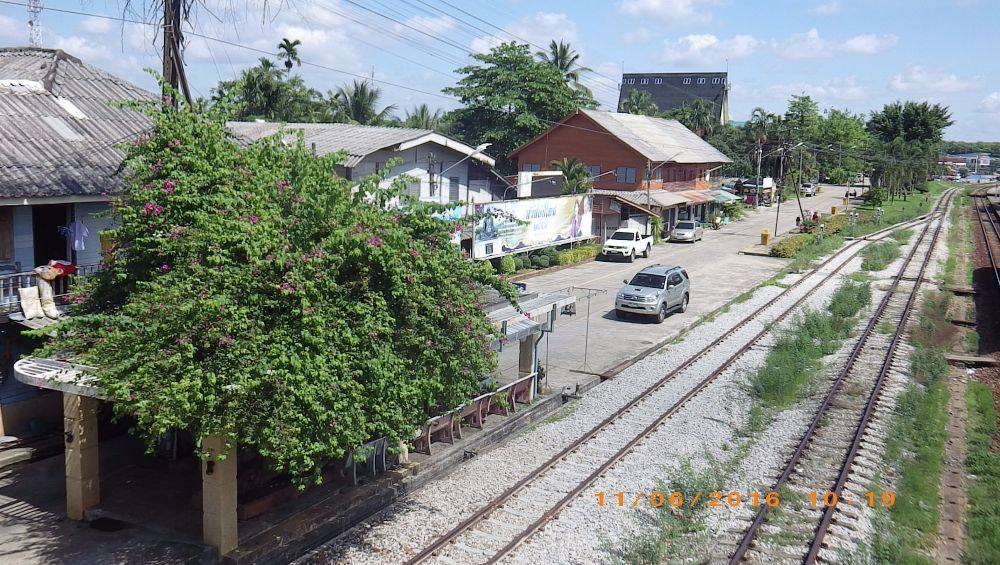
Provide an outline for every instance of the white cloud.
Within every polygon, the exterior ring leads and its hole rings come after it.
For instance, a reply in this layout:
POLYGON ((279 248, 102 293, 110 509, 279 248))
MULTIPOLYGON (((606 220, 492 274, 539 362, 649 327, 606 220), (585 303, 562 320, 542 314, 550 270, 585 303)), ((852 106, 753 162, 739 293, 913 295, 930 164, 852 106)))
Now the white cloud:
POLYGON ((628 31, 623 35, 623 41, 627 44, 643 44, 649 42, 654 36, 653 31, 647 27, 642 26, 628 31))
POLYGON ((964 78, 952 73, 930 69, 918 65, 914 65, 907 68, 904 72, 894 75, 890 80, 890 88, 895 91, 923 95, 938 93, 953 93, 976 89, 980 86, 977 78, 964 78))
POLYGON ((841 47, 841 50, 848 53, 872 55, 883 51, 896 45, 898 41, 898 36, 891 34, 882 35, 870 34, 862 34, 850 38, 844 41, 841 47))
POLYGON ((810 11, 815 14, 827 16, 834 15, 840 12, 842 8, 841 4, 839 0, 831 0, 831 1, 817 5, 810 11))
POLYGON ((435 17, 419 16, 420 15, 411 17, 405 21, 406 26, 399 24, 395 24, 396 32, 403 33, 411 32, 413 27, 434 36, 440 36, 456 27, 456 21, 452 18, 448 16, 435 17))
POLYGON ((100 61, 106 61, 112 59, 112 53, 105 43, 95 41, 79 36, 71 36, 65 37, 54 34, 43 33, 43 46, 50 48, 60 49, 87 62, 100 61))
POLYGON ((81 21, 77 28, 79 32, 89 34, 99 35, 108 33, 116 26, 111 20, 107 19, 92 17, 88 17, 81 21))
POLYGON ((22 42, 27 39, 27 24, 9 17, 0 14, 0 40, 7 44, 16 43, 15 39, 20 38, 22 42))
POLYGON ((739 35, 721 41, 717 36, 709 34, 687 35, 675 41, 665 39, 662 57, 664 61, 680 65, 707 65, 720 63, 728 59, 732 60, 748 56, 755 52, 761 45, 761 41, 749 35, 739 35))
POLYGON ((569 42, 578 51, 582 51, 578 35, 576 23, 564 13, 555 13, 539 12, 531 16, 525 16, 512 24, 504 27, 507 34, 498 33, 494 35, 477 37, 472 40, 470 48, 473 52, 484 53, 503 42, 514 41, 512 35, 538 45, 547 46, 551 40, 569 42))
POLYGON ((791 59, 801 59, 831 57, 839 53, 872 55, 882 52, 898 43, 898 37, 892 34, 881 35, 869 34, 856 35, 840 41, 823 39, 815 27, 805 32, 792 34, 788 38, 774 42, 774 48, 779 56, 791 59))
POLYGON ((623 0, 618 3, 618 11, 623 14, 644 19, 654 19, 670 25, 706 24, 711 21, 713 17, 712 12, 707 9, 708 6, 716 4, 716 0, 623 0))
POLYGON ((768 90, 774 96, 786 101, 791 95, 807 94, 820 102, 821 107, 830 103, 847 102, 858 102, 868 99, 871 90, 866 86, 859 83, 855 76, 844 77, 831 79, 818 83, 808 83, 802 82, 771 85, 768 90))
POLYGON ((992 114, 1000 114, 1000 91, 995 91, 990 93, 981 100, 976 110, 978 112, 992 114))

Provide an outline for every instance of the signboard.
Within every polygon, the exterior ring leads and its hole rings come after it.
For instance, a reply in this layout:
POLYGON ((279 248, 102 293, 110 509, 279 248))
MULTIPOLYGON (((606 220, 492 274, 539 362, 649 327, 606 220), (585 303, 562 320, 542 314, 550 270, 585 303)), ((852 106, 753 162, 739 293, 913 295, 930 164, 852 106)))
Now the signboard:
POLYGON ((592 235, 591 197, 587 195, 571 195, 549 198, 529 199, 476 205, 476 213, 483 216, 474 227, 472 258, 485 259, 566 243, 590 239, 592 235))

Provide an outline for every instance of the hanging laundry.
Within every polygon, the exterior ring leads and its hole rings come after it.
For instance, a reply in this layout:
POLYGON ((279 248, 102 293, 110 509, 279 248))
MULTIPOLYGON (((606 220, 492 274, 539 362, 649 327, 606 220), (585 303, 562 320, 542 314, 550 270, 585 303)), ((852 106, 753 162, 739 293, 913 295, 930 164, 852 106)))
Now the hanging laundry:
POLYGON ((82 220, 76 220, 68 225, 72 235, 72 249, 76 251, 84 251, 86 239, 89 235, 89 230, 82 220))

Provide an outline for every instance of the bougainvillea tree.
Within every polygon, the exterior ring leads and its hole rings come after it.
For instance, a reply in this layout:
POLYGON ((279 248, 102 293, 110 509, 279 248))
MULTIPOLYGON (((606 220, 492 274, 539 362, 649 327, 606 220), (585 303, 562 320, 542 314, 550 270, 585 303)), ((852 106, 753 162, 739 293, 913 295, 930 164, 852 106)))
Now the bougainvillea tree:
POLYGON ((412 202, 400 208, 387 203, 402 197, 403 186, 379 190, 377 176, 352 183, 333 174, 339 156, 316 157, 302 144, 272 138, 251 144, 235 142, 217 113, 151 106, 143 108, 155 121, 155 133, 132 147, 126 161, 128 184, 115 210, 121 225, 111 233, 116 246, 105 271, 78 286, 72 318, 60 325, 46 352, 68 354, 95 369, 99 383, 118 413, 134 417, 139 430, 150 443, 169 429, 188 429, 198 437, 220 433, 268 458, 279 469, 300 477, 317 473, 320 466, 375 436, 404 441, 430 413, 463 403, 497 363, 489 343, 495 338, 481 307, 486 286, 512 297, 512 287, 486 265, 464 260, 451 239, 456 225, 434 217, 441 208, 412 202))

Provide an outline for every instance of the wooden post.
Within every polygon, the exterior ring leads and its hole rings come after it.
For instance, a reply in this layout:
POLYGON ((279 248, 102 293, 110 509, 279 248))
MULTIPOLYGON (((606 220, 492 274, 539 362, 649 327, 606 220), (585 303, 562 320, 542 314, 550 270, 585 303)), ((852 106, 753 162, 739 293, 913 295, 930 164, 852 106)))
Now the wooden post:
POLYGON ((65 457, 65 470, 67 505, 67 516, 73 520, 83 520, 86 510, 97 505, 100 499, 99 450, 97 415, 98 399, 63 392, 65 457))
POLYGON ((217 548, 221 557, 238 546, 237 517, 237 455, 235 446, 227 451, 225 437, 215 435, 202 438, 202 449, 212 455, 202 463, 203 525, 203 542, 217 548), (216 456, 220 454, 228 455, 224 461, 217 461, 216 456))

